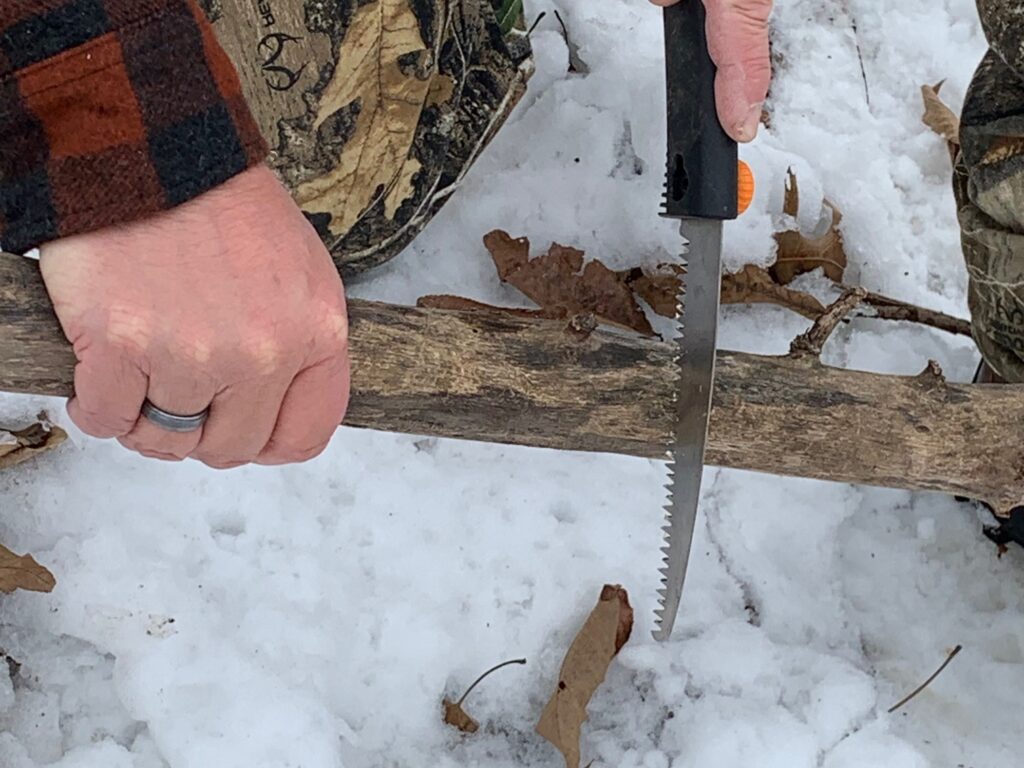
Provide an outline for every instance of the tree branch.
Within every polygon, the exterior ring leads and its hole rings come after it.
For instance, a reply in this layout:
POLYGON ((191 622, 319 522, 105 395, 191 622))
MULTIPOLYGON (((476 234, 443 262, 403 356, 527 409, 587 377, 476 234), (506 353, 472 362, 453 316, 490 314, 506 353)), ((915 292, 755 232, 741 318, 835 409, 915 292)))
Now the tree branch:
POLYGON ((824 345, 840 322, 863 301, 867 292, 861 288, 852 288, 847 290, 819 316, 810 329, 796 338, 791 344, 790 357, 797 359, 809 356, 820 357, 824 345))
MULTIPOLYGON (((611 330, 574 327, 572 321, 523 318, 485 311, 455 312, 352 301, 350 306, 353 389, 347 425, 370 429, 664 459, 672 440, 676 345, 611 330)), ((835 369, 816 362, 720 351, 707 455, 709 464, 787 475, 890 487, 940 491, 987 501, 1001 513, 1024 500, 1024 445, 1016 438, 1024 432, 1024 386, 961 385, 946 382, 941 376, 901 377, 835 369)), ((34 262, 0 255, 0 390, 70 396, 75 360, 53 313, 34 262)))

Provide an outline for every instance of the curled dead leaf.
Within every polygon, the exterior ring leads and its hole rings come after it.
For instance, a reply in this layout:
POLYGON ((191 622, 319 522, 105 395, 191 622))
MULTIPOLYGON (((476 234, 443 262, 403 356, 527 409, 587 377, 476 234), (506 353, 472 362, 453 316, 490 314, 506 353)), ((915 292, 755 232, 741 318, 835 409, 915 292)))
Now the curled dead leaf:
MULTIPOLYGON (((818 237, 808 237, 797 229, 776 233, 777 253, 776 263, 768 270, 777 284, 786 285, 800 275, 821 268, 827 277, 837 283, 842 282, 848 261, 839 227, 843 216, 830 201, 824 200, 824 213, 832 215, 825 233, 818 237)), ((800 212, 799 186, 795 172, 789 168, 785 194, 783 212, 795 219, 800 212)))
POLYGON ((960 143, 959 133, 960 127, 960 119, 947 104, 940 98, 940 91, 945 81, 944 80, 934 85, 921 85, 921 92, 925 110, 922 119, 923 123, 933 131, 944 138, 949 142, 951 149, 958 148, 960 143))
POLYGON ((54 450, 67 439, 67 433, 62 429, 43 421, 23 429, 11 430, 0 428, 0 469, 10 468, 41 454, 54 450))
POLYGON ((41 565, 29 555, 17 555, 0 544, 0 592, 9 594, 17 590, 21 590, 48 593, 54 589, 56 582, 51 572, 41 565))
POLYGON ((634 330, 648 336, 655 335, 650 323, 629 287, 621 280, 619 275, 599 261, 594 260, 584 264, 584 251, 554 243, 546 253, 530 259, 530 241, 526 238, 513 238, 505 231, 495 230, 485 235, 484 242, 493 259, 500 279, 513 285, 552 317, 561 318, 590 313, 609 323, 634 330))
POLYGON ((587 719, 587 706, 594 693, 603 681, 612 660, 629 639, 633 625, 633 613, 626 590, 617 585, 604 585, 597 604, 575 638, 564 659, 556 688, 546 706, 536 727, 536 732, 556 747, 563 755, 567 768, 580 768, 580 738, 582 725, 587 719))
POLYGON ((443 719, 445 723, 452 726, 465 733, 476 733, 479 728, 479 723, 470 716, 462 707, 460 702, 454 702, 447 698, 444 698, 442 703, 444 711, 444 715, 443 719))
POLYGON ((674 318, 678 310, 678 303, 685 270, 681 265, 660 265, 653 271, 636 268, 619 272, 620 279, 657 314, 664 317, 674 318))

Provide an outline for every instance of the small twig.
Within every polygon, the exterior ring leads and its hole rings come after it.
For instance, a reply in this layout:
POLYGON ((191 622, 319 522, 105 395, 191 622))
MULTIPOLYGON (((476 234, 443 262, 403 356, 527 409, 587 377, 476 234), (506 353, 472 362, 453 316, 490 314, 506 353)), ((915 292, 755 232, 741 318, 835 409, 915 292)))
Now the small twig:
POLYGON ((845 9, 849 17, 853 34, 856 52, 858 57, 864 87, 866 103, 869 109, 871 106, 870 95, 863 54, 860 46, 858 29, 855 17, 847 6, 845 9))
MULTIPOLYGON (((763 268, 748 265, 740 272, 723 275, 721 300, 723 304, 741 304, 770 303, 793 311, 811 320, 817 320, 825 311, 825 307, 813 296, 779 283, 763 268)), ((865 306, 856 313, 860 316, 876 319, 917 323, 950 333, 967 336, 971 336, 971 325, 967 320, 872 292, 867 292, 862 302, 865 306)), ((852 290, 854 286, 836 283, 837 288, 844 291, 852 290)))
POLYGON ((948 655, 945 660, 934 673, 917 688, 912 692, 886 711, 891 714, 906 704, 918 695, 930 685, 944 670, 955 657, 959 654, 963 646, 958 644, 948 655))
POLYGON ((819 358, 823 347, 840 322, 862 302, 868 292, 862 288, 852 288, 846 290, 841 297, 831 304, 826 310, 814 323, 808 331, 798 336, 791 344, 790 357, 799 358, 812 355, 819 358))
POLYGON ((567 26, 557 8, 553 12, 561 27, 564 40, 568 49, 569 55, 568 72, 578 74, 589 74, 590 71, 589 66, 581 57, 579 53, 579 46, 572 41, 569 34, 567 26))
POLYGON ((868 291, 863 303, 870 306, 874 311, 873 316, 881 319, 912 322, 930 326, 950 333, 967 336, 971 336, 971 326, 969 321, 940 312, 931 310, 868 291))
POLYGON ((539 14, 530 27, 527 32, 527 36, 533 35, 532 34, 540 23, 546 16, 548 12, 544 11, 539 14))
POLYGON ((468 696, 476 686, 492 673, 506 666, 514 664, 525 665, 528 661, 524 658, 506 661, 495 666, 481 674, 469 687, 458 701, 456 706, 461 706, 465 701, 468 696))

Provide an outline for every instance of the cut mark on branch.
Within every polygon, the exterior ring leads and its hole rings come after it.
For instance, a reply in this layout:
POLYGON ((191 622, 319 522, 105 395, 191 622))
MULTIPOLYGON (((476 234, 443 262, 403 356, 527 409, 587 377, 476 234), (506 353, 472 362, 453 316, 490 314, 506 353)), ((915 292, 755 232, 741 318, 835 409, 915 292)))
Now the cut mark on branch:
POLYGON ((934 673, 917 688, 897 703, 887 710, 888 714, 892 714, 916 697, 922 692, 939 676, 955 657, 959 654, 963 646, 959 644, 951 650, 945 660, 934 673))
POLYGON ((790 357, 795 358, 801 358, 809 356, 820 357, 824 345, 840 323, 863 301, 867 293, 863 288, 852 288, 845 291, 842 296, 830 305, 826 310, 814 323, 808 331, 798 336, 791 344, 790 357))

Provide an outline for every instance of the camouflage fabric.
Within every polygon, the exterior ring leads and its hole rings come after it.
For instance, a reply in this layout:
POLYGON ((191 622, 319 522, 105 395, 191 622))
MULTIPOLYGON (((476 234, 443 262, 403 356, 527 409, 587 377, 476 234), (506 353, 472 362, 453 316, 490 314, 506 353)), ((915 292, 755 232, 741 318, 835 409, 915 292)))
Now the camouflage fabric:
POLYGON ((969 299, 974 337, 986 362, 1000 377, 1013 382, 1024 382, 1024 0, 978 0, 978 8, 991 48, 980 64, 966 98, 961 121, 961 151, 953 178, 969 280, 969 299))
POLYGON ((219 41, 238 70, 246 99, 271 150, 269 160, 319 233, 346 278, 393 258, 420 232, 458 188, 471 166, 514 108, 534 67, 522 14, 508 10, 508 0, 200 0, 219 41))

